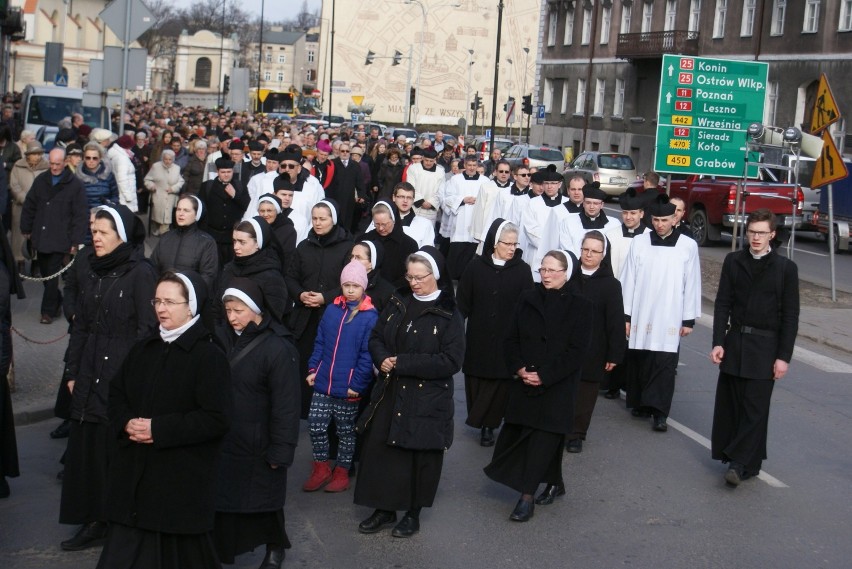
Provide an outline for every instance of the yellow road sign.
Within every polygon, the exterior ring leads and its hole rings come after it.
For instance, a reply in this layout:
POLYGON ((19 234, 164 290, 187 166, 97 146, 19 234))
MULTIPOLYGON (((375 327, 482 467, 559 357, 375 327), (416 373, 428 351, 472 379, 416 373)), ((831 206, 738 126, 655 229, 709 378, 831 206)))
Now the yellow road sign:
POLYGON ((260 89, 258 90, 258 94, 259 100, 264 103, 266 99, 271 92, 271 89, 260 89))
POLYGON ((821 74, 812 113, 811 126, 811 133, 813 134, 829 126, 840 119, 841 115, 834 98, 826 76, 821 74))
POLYGON ((822 154, 817 158, 811 183, 811 187, 815 188, 826 185, 845 178, 848 174, 847 169, 834 142, 833 138, 827 130, 824 130, 822 134, 823 144, 822 154))
POLYGON ((353 102, 356 106, 360 106, 362 104, 365 97, 360 95, 358 96, 351 96, 351 98, 353 102))

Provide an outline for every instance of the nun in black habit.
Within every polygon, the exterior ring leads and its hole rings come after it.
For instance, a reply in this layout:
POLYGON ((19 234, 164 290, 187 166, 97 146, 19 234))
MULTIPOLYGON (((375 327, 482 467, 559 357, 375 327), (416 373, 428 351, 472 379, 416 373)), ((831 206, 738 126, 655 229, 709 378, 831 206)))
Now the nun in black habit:
POLYGON ((504 359, 493 357, 501 348, 509 333, 515 307, 522 292, 532 288, 534 283, 529 265, 522 258, 523 252, 518 247, 519 227, 499 217, 493 222, 486 235, 482 255, 474 258, 466 267, 459 282, 457 300, 462 315, 467 318, 466 338, 467 348, 463 366, 468 417, 465 424, 481 429, 481 446, 494 446, 494 429, 501 425, 506 406, 510 381, 513 375, 504 359))
POLYGON ((364 234, 362 238, 371 241, 381 243, 384 248, 384 258, 380 271, 381 275, 395 287, 403 287, 406 283, 404 278, 406 260, 410 254, 414 253, 418 248, 417 242, 405 233, 397 210, 390 202, 380 201, 375 204, 372 209, 374 229, 364 234))

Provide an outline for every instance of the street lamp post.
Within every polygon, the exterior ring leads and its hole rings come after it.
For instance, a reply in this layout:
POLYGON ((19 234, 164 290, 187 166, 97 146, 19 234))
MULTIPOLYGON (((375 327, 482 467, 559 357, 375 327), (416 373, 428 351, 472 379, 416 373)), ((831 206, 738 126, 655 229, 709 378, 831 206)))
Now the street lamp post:
POLYGON ((461 3, 457 2, 446 4, 441 4, 428 7, 420 0, 404 0, 404 4, 415 4, 420 7, 422 15, 422 23, 418 57, 419 60, 415 92, 415 108, 412 121, 414 127, 417 127, 417 120, 419 112, 419 103, 421 95, 420 91, 421 83, 421 77, 424 55, 425 33, 428 14, 430 9, 444 7, 452 7, 456 8, 461 7, 461 3))
POLYGON ((495 63, 493 89, 491 123, 491 134, 489 142, 489 155, 493 152, 494 146, 496 115, 498 90, 499 74, 499 67, 502 27, 502 18, 504 6, 503 0, 499 0, 498 5, 498 19, 497 24, 496 47, 495 63))
MULTIPOLYGON (((506 110, 507 110, 507 116, 508 138, 511 139, 512 128, 512 124, 514 121, 514 112, 511 107, 512 99, 511 87, 508 94, 506 110), (512 113, 511 121, 510 122, 509 114, 510 110, 512 113)), ((513 60, 510 58, 506 58, 507 62, 512 68, 509 75, 513 75, 513 60)))
MULTIPOLYGON (((524 47, 523 50, 525 52, 525 56, 523 74, 523 87, 521 95, 521 101, 526 95, 526 84, 528 68, 528 61, 529 51, 530 51, 528 47, 524 47)), ((522 107, 522 112, 520 117, 519 136, 519 143, 523 143, 523 104, 522 107)))
POLYGON ((468 124, 471 119, 471 114, 477 112, 471 108, 471 98, 472 76, 473 58, 474 50, 469 48, 468 80, 467 87, 467 95, 466 99, 470 113, 468 115, 468 120, 465 122, 464 133, 465 140, 467 140, 468 132, 468 124))

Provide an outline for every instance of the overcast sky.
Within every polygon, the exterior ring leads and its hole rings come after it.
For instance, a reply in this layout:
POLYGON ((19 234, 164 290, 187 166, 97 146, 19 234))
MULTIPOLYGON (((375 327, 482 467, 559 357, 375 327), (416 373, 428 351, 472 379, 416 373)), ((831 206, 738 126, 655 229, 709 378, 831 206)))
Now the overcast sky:
MULTIPOLYGON (((265 14, 267 18, 279 20, 283 18, 285 14, 295 14, 302 6, 303 0, 267 0, 265 3, 265 14)), ((249 13, 260 16, 262 0, 228 0, 231 1, 238 1, 244 10, 249 13)), ((322 0, 307 0, 310 11, 321 12, 322 0)), ((175 0, 174 4, 179 7, 185 7, 193 4, 192 0, 175 0)))

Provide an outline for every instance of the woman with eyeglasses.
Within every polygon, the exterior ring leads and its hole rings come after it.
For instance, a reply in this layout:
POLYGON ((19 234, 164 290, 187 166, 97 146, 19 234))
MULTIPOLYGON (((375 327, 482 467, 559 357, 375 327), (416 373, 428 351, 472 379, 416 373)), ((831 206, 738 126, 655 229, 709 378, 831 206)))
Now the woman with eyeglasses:
POLYGON ((480 429, 480 445, 494 446, 494 431, 502 422, 507 402, 510 381, 514 372, 507 367, 504 360, 495 356, 495 350, 500 350, 508 335, 515 305, 522 292, 532 288, 534 283, 529 265, 522 260, 523 253, 518 247, 518 226, 499 217, 489 227, 483 245, 483 252, 468 264, 459 282, 457 296, 460 311, 467 318, 466 337, 467 347, 463 367, 468 417, 465 424, 480 429))
POLYGON ((451 294, 440 286, 439 281, 445 271, 443 257, 434 247, 426 246, 407 258, 405 279, 409 284, 408 290, 398 289, 380 316, 369 342, 370 353, 381 374, 371 395, 371 403, 358 421, 358 432, 362 434, 361 460, 354 498, 356 504, 375 509, 358 527, 359 533, 376 533, 393 524, 392 537, 409 538, 419 531, 419 516, 422 508, 432 506, 440 480, 444 454, 451 445, 453 437, 453 375, 460 370, 465 350, 464 326, 461 314, 451 294), (397 524, 397 511, 406 512, 397 524))
POLYGON ((145 186, 149 192, 153 192, 152 203, 152 209, 150 218, 152 226, 151 232, 154 236, 165 234, 173 220, 173 211, 185 182, 178 166, 174 163, 175 153, 170 149, 165 149, 162 153, 161 161, 154 163, 144 179, 145 186))
POLYGON ((591 345, 583 366, 582 375, 577 390, 572 432, 568 436, 566 450, 571 453, 582 453, 583 443, 586 438, 602 380, 618 365, 622 363, 626 348, 624 329, 623 299, 620 284, 613 274, 606 254, 610 243, 599 230, 587 232, 581 244, 580 271, 576 278, 571 280, 570 286, 573 291, 588 298, 594 305, 594 316, 590 327, 591 345))
POLYGON ((110 426, 107 406, 111 383, 132 346, 156 331, 157 317, 150 304, 155 295, 156 274, 137 246, 144 241, 145 232, 142 223, 125 205, 102 206, 95 214, 92 226, 93 246, 83 249, 89 269, 80 283, 73 325, 65 360, 64 380, 72 396, 69 434, 60 507, 60 524, 82 524, 76 535, 60 544, 64 550, 76 551, 103 544, 108 519, 107 474, 111 450, 116 440, 110 426))
POLYGON ((89 142, 84 146, 83 155, 83 162, 76 172, 77 177, 81 180, 86 190, 87 202, 90 209, 103 205, 108 202, 115 203, 119 202, 118 186, 109 161, 104 159, 105 155, 103 147, 95 142, 89 142))
POLYGON ((492 461, 484 470, 488 477, 522 494, 510 516, 511 521, 526 522, 533 517, 535 504, 544 505, 552 504, 555 498, 566 493, 562 473, 562 461, 565 436, 572 431, 575 392, 589 347, 588 329, 593 316, 591 302, 571 291, 568 281, 576 266, 576 260, 572 254, 559 250, 551 250, 544 255, 538 270, 542 281, 520 295, 503 349, 506 363, 515 376, 510 385, 504 424, 497 439, 492 461), (535 498, 535 494, 541 482, 547 483, 545 489, 535 498))
POLYGON ((108 512, 109 528, 98 568, 156 567, 177 569, 184 567, 212 569, 221 567, 212 540, 214 516, 215 469, 219 459, 222 439, 229 429, 230 370, 224 353, 213 340, 200 318, 207 296, 207 288, 199 274, 166 272, 160 279, 148 310, 156 314, 160 330, 134 346, 112 382, 109 401, 110 437, 118 443, 109 468, 108 512))

